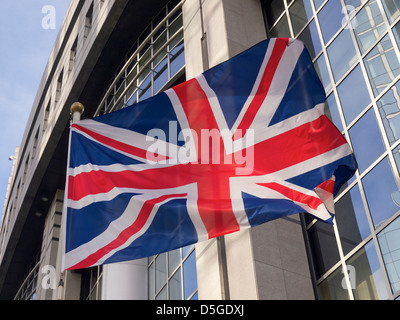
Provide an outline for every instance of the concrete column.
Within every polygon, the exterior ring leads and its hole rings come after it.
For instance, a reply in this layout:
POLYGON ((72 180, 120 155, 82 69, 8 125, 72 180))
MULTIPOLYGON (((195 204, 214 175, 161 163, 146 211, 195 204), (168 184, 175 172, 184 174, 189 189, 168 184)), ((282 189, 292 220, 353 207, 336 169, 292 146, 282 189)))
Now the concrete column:
POLYGON ((148 300, 148 294, 147 258, 120 263, 109 264, 103 266, 102 293, 102 300, 148 300))
MULTIPOLYGON (((207 52, 209 67, 215 66, 266 38, 265 30, 262 13, 259 1, 255 0, 202 0, 202 6, 203 24, 207 42, 207 52)), ((232 299, 257 299, 257 288, 252 254, 250 234, 248 230, 235 234, 225 236, 226 252, 226 259, 228 271, 228 292, 224 292, 222 271, 218 257, 218 247, 217 240, 213 239, 196 245, 197 270, 199 299, 222 299, 228 296, 232 299)), ((185 54, 187 79, 191 78, 203 72, 202 39, 203 35, 200 6, 199 0, 187 0, 183 6, 183 14, 185 34, 185 54)))
POLYGON ((46 217, 43 233, 43 238, 41 252, 41 259, 40 257, 41 264, 38 273, 37 291, 36 298, 38 300, 52 300, 57 288, 56 275, 57 252, 59 243, 60 235, 61 219, 63 200, 64 194, 62 190, 58 190, 56 193, 46 217))

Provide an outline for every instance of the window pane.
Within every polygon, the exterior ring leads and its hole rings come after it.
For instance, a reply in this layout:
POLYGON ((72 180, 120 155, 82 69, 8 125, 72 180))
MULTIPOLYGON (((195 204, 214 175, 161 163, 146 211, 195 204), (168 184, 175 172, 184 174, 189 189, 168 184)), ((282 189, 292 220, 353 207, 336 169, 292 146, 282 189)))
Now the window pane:
POLYGON ((379 110, 381 118, 383 122, 385 128, 386 134, 390 143, 393 144, 396 140, 400 138, 400 84, 398 81, 377 103, 379 110))
POLYGON ((322 8, 318 15, 322 33, 325 43, 329 42, 329 41, 334 35, 340 29, 342 20, 344 17, 342 13, 342 6, 340 1, 334 0, 329 0, 327 4, 322 8))
POLYGON ((324 3, 325 0, 314 0, 315 9, 318 10, 320 6, 324 3))
POLYGON ((387 270, 393 293, 400 290, 400 218, 396 218, 389 226, 387 226, 384 230, 378 234, 378 239, 381 249, 386 269, 387 270))
POLYGON ((173 273, 179 264, 180 262, 180 249, 175 249, 175 250, 168 252, 168 267, 169 273, 168 271, 169 276, 173 273))
POLYGON ((179 268, 177 271, 171 279, 170 278, 169 285, 169 299, 172 300, 181 300, 181 273, 179 268))
POLYGON ((399 75, 400 71, 400 65, 392 45, 389 35, 386 35, 364 59, 367 71, 371 85, 375 95, 377 95, 384 90, 387 85, 399 75))
POLYGON ((362 179, 362 181, 368 204, 375 227, 377 227, 386 220, 396 213, 399 209, 393 201, 391 195, 398 190, 398 188, 395 182, 391 168, 387 158, 385 158, 369 173, 362 179))
POLYGON ((154 70, 154 94, 157 94, 162 87, 167 83, 168 79, 168 60, 166 57, 154 70))
MULTIPOLYGON (((164 46, 167 41, 167 32, 165 29, 163 32, 154 43, 153 46, 153 53, 154 55, 164 46)), ((164 50, 162 50, 161 54, 153 60, 153 65, 155 65, 160 61, 166 56, 166 52, 164 47, 164 50)))
POLYGON ((151 85, 152 81, 152 77, 150 74, 143 82, 140 86, 139 89, 139 100, 142 101, 152 96, 152 89, 151 85))
POLYGON ((374 111, 372 108, 349 130, 349 133, 360 172, 362 172, 378 158, 384 151, 384 147, 381 134, 378 126, 374 111), (369 148, 372 144, 373 148, 369 148))
POLYGON ((335 40, 327 49, 329 58, 334 76, 335 80, 338 81, 350 68, 352 66, 356 63, 357 59, 356 52, 350 33, 348 29, 344 29, 335 40))
POLYGON ((400 22, 399 22, 393 27, 392 31, 393 29, 393 35, 394 33, 395 40, 399 48, 400 48, 400 22))
POLYGON ((287 16, 285 14, 284 16, 278 23, 269 33, 271 38, 280 37, 291 37, 290 32, 288 24, 287 16))
POLYGON ((189 245, 182 248, 182 257, 183 259, 186 258, 187 255, 191 252, 194 247, 194 245, 189 245))
POLYGON ((342 107, 345 117, 347 124, 350 124, 359 114, 362 111, 367 107, 370 102, 370 98, 369 95, 360 66, 357 66, 344 80, 338 87, 338 92, 342 107), (353 94, 356 92, 358 94, 353 94))
POLYGON ((292 23, 293 28, 295 35, 301 30, 312 17, 313 16, 313 12, 311 6, 311 4, 309 0, 295 0, 291 7, 290 6, 289 11, 292 23))
POLYGON ((338 108, 337 105, 336 99, 333 93, 327 98, 326 103, 325 113, 328 117, 335 125, 340 131, 343 131, 343 127, 341 121, 338 108))
POLYGON ((385 10, 385 12, 388 18, 391 23, 399 17, 400 13, 400 2, 397 0, 382 0, 383 5, 385 10))
POLYGON ((273 0, 271 1, 264 1, 265 3, 267 17, 267 21, 269 28, 275 23, 284 10, 285 9, 284 2, 281 0, 273 0))
POLYGON ((383 18, 379 9, 377 2, 371 0, 352 20, 352 25, 360 50, 362 54, 367 51, 386 30, 383 18))
POLYGON ((327 93, 332 89, 332 85, 328 71, 326 61, 323 53, 314 64, 314 66, 324 86, 325 92, 327 93))
POLYGON ((157 294, 156 300, 167 300, 168 296, 167 298, 167 286, 164 286, 164 287, 158 295, 157 294))
MULTIPOLYGON (((400 171, 400 146, 396 147, 393 151, 394 158, 397 166, 397 170, 400 171)), ((399 202, 400 204, 400 201, 399 202)))
POLYGON ((155 263, 156 273, 155 271, 156 285, 156 292, 166 283, 167 279, 166 260, 166 253, 163 253, 156 257, 155 263))
POLYGON ((184 292, 185 300, 189 298, 192 293, 197 289, 197 277, 195 251, 193 251, 186 260, 183 264, 183 270, 184 288, 184 292))
POLYGON ((384 280, 383 274, 380 266, 374 244, 371 240, 365 247, 361 249, 348 260, 346 264, 350 267, 355 269, 349 269, 350 281, 352 285, 354 297, 357 300, 384 300, 388 298, 388 294, 384 280))
POLYGON ((154 263, 152 263, 149 268, 149 272, 148 270, 149 276, 149 299, 154 299, 154 293, 155 295, 154 288, 154 263))
POLYGON ((182 41, 179 45, 178 45, 171 51, 170 56, 170 69, 171 75, 169 76, 173 77, 185 64, 184 49, 184 45, 182 41))
POLYGON ((344 0, 344 1, 346 5, 354 7, 356 9, 363 3, 367 0, 344 0))
POLYGON ((335 205, 335 215, 338 228, 343 249, 345 255, 348 253, 370 234, 370 230, 364 206, 362 200, 358 185, 356 185, 339 200, 335 205))
POLYGON ((197 292, 192 296, 191 300, 198 300, 198 292, 197 292))
POLYGON ((341 267, 335 271, 317 287, 322 300, 349 300, 349 294, 347 289, 344 283, 344 275, 341 267))
POLYGON ((334 231, 332 225, 323 222, 317 221, 309 230, 310 240, 310 244, 312 248, 313 255, 316 263, 316 273, 318 278, 328 271, 331 267, 339 261, 339 254, 335 237, 334 231))
POLYGON ((307 27, 299 36, 298 39, 299 39, 304 42, 305 45, 312 59, 314 59, 316 55, 318 55, 322 48, 319 37, 315 21, 314 19, 307 27))

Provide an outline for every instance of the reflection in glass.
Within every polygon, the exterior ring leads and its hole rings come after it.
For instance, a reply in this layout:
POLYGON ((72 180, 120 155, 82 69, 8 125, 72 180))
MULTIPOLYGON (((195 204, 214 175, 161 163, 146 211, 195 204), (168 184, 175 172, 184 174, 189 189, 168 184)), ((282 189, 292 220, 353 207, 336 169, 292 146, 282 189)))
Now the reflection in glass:
POLYGON ((315 9, 318 10, 320 7, 325 1, 326 0, 314 0, 315 9))
POLYGON ((354 298, 357 300, 384 300, 388 298, 388 294, 384 280, 383 274, 380 266, 375 247, 372 240, 350 258, 346 263, 350 269, 349 275, 352 286, 354 298))
POLYGON ((316 25, 315 20, 312 20, 305 30, 297 37, 302 41, 303 41, 312 59, 314 59, 316 55, 318 55, 322 48, 317 29, 316 25))
POLYGON ((169 300, 181 300, 181 273, 179 268, 177 271, 169 281, 169 300))
POLYGON ((318 285, 318 291, 321 299, 326 300, 349 300, 349 294, 347 288, 344 283, 344 275, 341 267, 336 270, 326 279, 318 285))
POLYGON ((324 87, 326 93, 327 93, 332 89, 332 85, 328 71, 327 66, 324 55, 323 53, 317 60, 314 64, 314 66, 317 72, 324 87))
POLYGON ((197 280, 196 261, 195 252, 193 251, 186 260, 183 264, 183 268, 184 290, 184 295, 185 299, 188 299, 193 293, 197 288, 197 280))
POLYGON ((186 257, 192 250, 195 246, 192 244, 193 245, 189 245, 182 248, 182 259, 186 258, 186 257))
POLYGON ((170 58, 170 73, 171 73, 170 77, 172 77, 185 65, 184 50, 184 45, 183 40, 181 43, 176 46, 172 51, 171 49, 170 58))
POLYGON ((386 14, 391 24, 394 20, 396 20, 400 15, 400 2, 397 0, 382 0, 382 3, 384 7, 385 11, 386 14))
POLYGON ((380 115, 390 144, 393 144, 396 140, 400 138, 400 83, 398 82, 389 90, 377 103, 380 115))
POLYGON ((335 205, 335 215, 343 250, 345 255, 353 249, 371 233, 370 230, 364 206, 362 200, 358 185, 355 185, 352 189, 343 196, 335 205))
POLYGON ((315 261, 316 267, 316 273, 318 278, 320 277, 332 267, 339 261, 339 254, 335 237, 334 231, 332 225, 323 222, 317 221, 309 230, 310 243, 313 256, 315 261))
POLYGON ((158 256, 157 257, 155 261, 155 274, 156 292, 164 285, 167 280, 166 263, 166 253, 163 253, 158 256))
POLYGON ((168 252, 168 274, 169 276, 173 273, 180 262, 180 249, 175 249, 175 250, 168 252))
POLYGON ((354 7, 356 9, 363 3, 368 0, 344 0, 344 1, 346 5, 354 7))
POLYGON ((349 133, 360 172, 362 172, 378 158, 385 150, 382 138, 373 109, 370 109, 349 131, 349 133))
POLYGON ((328 117, 335 125, 339 130, 339 131, 343 131, 343 127, 341 121, 336 100, 334 95, 333 93, 327 98, 325 106, 325 113, 328 117))
POLYGON ((391 168, 387 158, 385 158, 370 172, 362 179, 364 189, 368 204, 375 227, 377 227, 386 220, 396 213, 399 209, 392 200, 391 194, 399 189, 398 188, 393 176, 391 168))
POLYGON ((266 12, 267 18, 268 27, 271 28, 272 26, 283 12, 285 8, 284 2, 281 0, 273 0, 271 1, 264 1, 266 9, 265 12, 266 12))
POLYGON ((393 151, 393 155, 396 163, 397 169, 398 170, 400 171, 400 146, 396 147, 393 151))
POLYGON ((271 38, 280 37, 289 37, 291 36, 290 33, 287 16, 285 14, 283 17, 277 24, 269 33, 269 34, 271 38))
POLYGON ((152 75, 149 75, 142 83, 139 88, 139 101, 142 101, 152 96, 152 86, 151 88, 152 80, 152 75))
POLYGON ((295 35, 297 35, 300 30, 305 26, 308 21, 312 18, 313 14, 310 1, 308 0, 295 0, 291 7, 289 9, 290 16, 293 28, 295 35))
POLYGON ((162 87, 167 83, 168 79, 168 61, 167 57, 157 65, 154 69, 154 94, 157 94, 162 87))
POLYGON ((329 41, 340 28, 341 26, 342 20, 344 17, 342 13, 342 6, 340 1, 334 0, 329 0, 324 6, 318 14, 319 21, 321 29, 325 43, 329 42, 329 41))
POLYGON ((328 54, 335 80, 338 81, 350 68, 352 66, 356 63, 357 59, 356 52, 350 33, 348 29, 344 29, 327 49, 328 54))
POLYGON ((399 22, 393 27, 392 31, 393 29, 393 35, 394 33, 395 40, 399 48, 400 48, 400 22, 399 22))
POLYGON ((156 297, 156 300, 167 300, 168 296, 167 298, 167 286, 164 286, 164 287, 156 297))
POLYGON ((374 92, 375 96, 385 89, 387 85, 395 79, 399 75, 400 71, 400 65, 391 42, 389 35, 386 35, 364 59, 365 64, 371 85, 374 92))
POLYGON ((378 239, 381 249, 385 266, 387 270, 393 293, 394 293, 400 290, 400 218, 396 218, 389 226, 387 226, 384 230, 378 234, 378 239))
POLYGON ((352 25, 361 53, 362 54, 366 52, 386 30, 383 18, 380 12, 379 7, 376 0, 370 0, 363 8, 352 20, 352 25))
POLYGON ((155 292, 154 293, 155 288, 154 273, 154 269, 155 263, 152 263, 149 268, 148 273, 148 285, 149 283, 148 291, 149 289, 148 294, 150 300, 152 300, 154 298, 155 292))
POLYGON ((362 74, 361 67, 358 65, 343 81, 338 87, 338 92, 342 107, 345 117, 347 124, 350 124, 358 115, 362 111, 367 107, 370 102, 370 97, 362 74), (353 94, 356 92, 358 94, 353 94))

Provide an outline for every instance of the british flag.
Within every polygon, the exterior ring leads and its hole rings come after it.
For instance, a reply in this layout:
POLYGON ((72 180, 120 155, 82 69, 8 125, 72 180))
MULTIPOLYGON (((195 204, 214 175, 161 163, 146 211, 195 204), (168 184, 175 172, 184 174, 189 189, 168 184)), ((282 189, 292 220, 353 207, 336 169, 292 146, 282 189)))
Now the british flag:
POLYGON ((196 77, 162 93, 127 108, 102 116, 72 123, 71 131, 66 200, 64 269, 76 269, 146 257, 204 240, 252 227, 276 218, 302 212, 306 212, 323 221, 332 222, 333 212, 333 196, 354 173, 357 167, 352 151, 342 135, 324 113, 325 93, 303 43, 295 39, 279 38, 265 40, 244 52, 196 77))

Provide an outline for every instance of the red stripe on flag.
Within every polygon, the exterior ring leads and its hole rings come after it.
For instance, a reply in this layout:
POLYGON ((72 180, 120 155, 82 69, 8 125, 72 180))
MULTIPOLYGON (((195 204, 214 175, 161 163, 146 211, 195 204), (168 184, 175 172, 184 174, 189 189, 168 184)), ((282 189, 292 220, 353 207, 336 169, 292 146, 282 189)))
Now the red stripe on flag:
POLYGON ((86 196, 91 195, 110 192, 114 187, 120 188, 153 189, 157 186, 161 188, 173 188, 194 182, 192 178, 186 174, 182 174, 181 166, 170 166, 172 167, 150 169, 136 172, 128 170, 115 172, 110 172, 99 170, 93 170, 88 172, 84 172, 77 175, 68 177, 69 192, 68 193, 68 199, 75 201, 79 200, 86 196))
POLYGON ((147 221, 155 205, 169 199, 174 198, 179 198, 186 197, 188 194, 173 194, 169 195, 164 195, 154 199, 148 200, 144 203, 140 211, 136 220, 128 227, 121 232, 118 237, 105 246, 95 252, 80 262, 69 268, 68 270, 85 268, 93 265, 110 252, 124 244, 131 237, 142 229, 147 221))
POLYGON ((293 201, 298 202, 305 204, 312 209, 316 210, 322 203, 322 202, 319 198, 305 194, 277 183, 258 183, 258 185, 263 186, 276 191, 293 201))
POLYGON ((256 155, 254 161, 254 174, 266 174, 278 171, 323 154, 329 151, 339 147, 347 143, 345 139, 328 118, 323 115, 315 120, 302 125, 264 141, 259 143, 254 146, 254 154, 256 155))
POLYGON ((80 131, 85 133, 100 143, 101 143, 117 150, 136 156, 140 158, 145 159, 156 162, 164 160, 169 159, 169 157, 163 156, 156 153, 149 152, 145 150, 136 147, 105 136, 73 123, 72 127, 80 131))
POLYGON ((197 146, 198 164, 191 164, 182 168, 181 175, 195 176, 198 190, 198 201, 197 201, 199 213, 208 233, 209 239, 214 237, 240 230, 239 225, 233 212, 230 196, 229 178, 235 176, 235 164, 224 164, 225 154, 224 142, 221 136, 218 137, 219 141, 219 157, 221 163, 213 164, 213 151, 210 143, 207 149, 202 146, 210 141, 203 141, 202 130, 220 130, 207 97, 207 96, 196 79, 192 79, 181 85, 174 88, 187 118, 190 128, 196 132, 199 139, 197 146), (209 152, 201 152, 205 149, 209 152))
POLYGON ((177 86, 173 88, 179 99, 188 121, 190 129, 195 131, 199 138, 201 135, 201 130, 206 130, 219 129, 218 125, 216 121, 215 116, 209 103, 207 96, 196 79, 191 79, 182 84, 177 86))
POLYGON ((254 119, 266 97, 269 91, 271 84, 280 61, 288 45, 288 38, 277 38, 272 53, 263 74, 260 84, 254 97, 243 117, 235 132, 233 139, 237 140, 243 137, 246 131, 251 125, 254 119))

